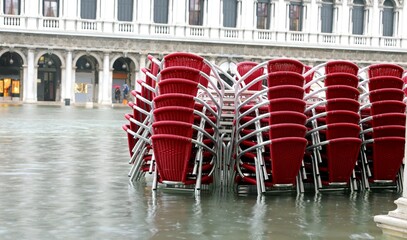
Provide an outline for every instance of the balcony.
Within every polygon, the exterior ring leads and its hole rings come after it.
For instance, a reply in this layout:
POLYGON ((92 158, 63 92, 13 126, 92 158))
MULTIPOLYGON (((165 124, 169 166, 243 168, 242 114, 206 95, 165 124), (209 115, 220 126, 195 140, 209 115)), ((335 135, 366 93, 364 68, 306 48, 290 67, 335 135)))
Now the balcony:
POLYGON ((167 40, 198 41, 205 42, 207 41, 223 43, 232 41, 237 44, 271 45, 276 46, 281 45, 306 46, 306 47, 342 49, 355 49, 380 51, 397 50, 403 52, 407 52, 407 39, 403 39, 399 37, 368 36, 362 35, 343 35, 332 33, 314 33, 294 31, 279 31, 259 29, 249 29, 201 26, 160 24, 150 23, 109 21, 111 22, 96 20, 41 17, 30 17, 19 15, 0 15, 0 31, 26 31, 40 33, 45 33, 50 30, 57 34, 66 35, 85 34, 89 36, 103 34, 107 36, 121 38, 126 37, 130 38, 169 39, 167 40))

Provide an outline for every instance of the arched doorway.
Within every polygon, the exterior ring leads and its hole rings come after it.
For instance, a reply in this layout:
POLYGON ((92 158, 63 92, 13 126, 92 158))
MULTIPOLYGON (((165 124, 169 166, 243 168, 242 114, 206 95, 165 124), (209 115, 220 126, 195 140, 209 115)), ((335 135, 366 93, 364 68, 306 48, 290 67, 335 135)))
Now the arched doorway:
POLYGON ((79 58, 76 63, 75 84, 74 90, 75 92, 75 102, 80 104, 81 103, 97 102, 98 98, 98 75, 96 69, 98 68, 97 61, 93 56, 84 55, 79 58))
POLYGON ((134 64, 130 58, 121 57, 116 60, 113 65, 113 70, 112 93, 112 103, 121 103, 125 98, 127 102, 130 98, 130 94, 129 90, 134 88, 132 85, 131 77, 131 73, 134 72, 134 64), (125 86, 127 86, 127 93, 125 90, 125 86))
POLYGON ((54 54, 44 54, 39 58, 38 63, 37 91, 37 101, 61 101, 61 62, 59 58, 54 54))
POLYGON ((14 52, 5 52, 0 58, 0 99, 7 100, 19 101, 22 97, 21 93, 22 87, 21 78, 23 61, 20 55, 14 52))

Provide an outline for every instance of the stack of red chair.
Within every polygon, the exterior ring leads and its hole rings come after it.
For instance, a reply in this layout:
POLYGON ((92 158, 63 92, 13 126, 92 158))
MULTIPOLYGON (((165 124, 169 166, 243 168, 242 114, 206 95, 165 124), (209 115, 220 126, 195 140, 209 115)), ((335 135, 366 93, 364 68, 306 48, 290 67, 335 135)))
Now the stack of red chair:
POLYGON ((201 57, 187 53, 172 53, 163 58, 162 69, 158 77, 157 96, 153 99, 154 104, 152 130, 152 144, 155 162, 157 166, 157 181, 169 185, 193 185, 198 191, 202 184, 212 183, 218 151, 218 114, 219 108, 214 105, 210 105, 197 96, 203 91, 203 95, 211 94, 206 89, 209 80, 203 76, 200 72, 210 70, 201 57))
MULTIPOLYGON (((303 100, 304 92, 304 79, 302 75, 304 71, 304 66, 301 62, 291 59, 278 59, 269 61, 265 64, 260 64, 252 69, 249 73, 254 73, 263 67, 267 67, 268 74, 251 81, 244 87, 237 89, 236 102, 236 140, 235 144, 236 160, 236 169, 238 174, 234 180, 239 184, 247 184, 256 185, 258 193, 276 189, 287 189, 292 190, 295 186, 297 191, 302 192, 302 181, 298 178, 307 141, 304 137, 306 129, 304 125, 306 118, 304 114, 305 104, 303 100), (253 95, 248 94, 247 89, 265 80, 268 88, 253 95)), ((238 83, 242 82, 250 76, 244 75, 238 83)))
POLYGON ((355 191, 357 187, 354 170, 358 157, 361 141, 359 137, 360 128, 359 125, 359 104, 358 76, 357 78, 358 69, 357 65, 346 61, 329 61, 324 65, 325 69, 324 75, 311 81, 305 86, 309 87, 313 84, 318 84, 323 87, 317 89, 313 89, 305 98, 309 104, 306 111, 308 117, 307 124, 308 129, 307 134, 309 145, 307 148, 307 154, 304 160, 307 167, 308 174, 313 176, 315 191, 331 188, 350 188, 355 191))
POLYGON ((406 118, 405 113, 406 107, 403 101, 404 96, 402 75, 404 71, 400 66, 393 64, 376 64, 367 67, 367 79, 361 83, 361 88, 366 91, 361 99, 363 103, 361 110, 362 119, 361 124, 363 128, 362 135, 363 140, 362 157, 362 163, 364 167, 365 187, 392 187, 402 190, 402 162, 404 157, 405 135, 405 122, 406 118))

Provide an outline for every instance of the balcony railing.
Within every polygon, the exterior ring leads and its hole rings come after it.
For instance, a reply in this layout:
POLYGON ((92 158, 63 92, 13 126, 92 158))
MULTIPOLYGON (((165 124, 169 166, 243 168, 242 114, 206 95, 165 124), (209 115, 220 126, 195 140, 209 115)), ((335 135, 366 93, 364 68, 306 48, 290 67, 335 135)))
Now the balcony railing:
POLYGON ((60 32, 61 35, 75 35, 75 32, 87 32, 91 35, 96 33, 114 37, 116 35, 123 37, 124 34, 129 37, 135 36, 140 37, 174 39, 191 40, 195 41, 198 39, 203 42, 207 41, 216 42, 232 41, 238 43, 245 44, 249 43, 262 45, 267 44, 278 45, 291 44, 297 46, 307 46, 341 48, 355 48, 367 50, 371 49, 374 50, 398 49, 400 51, 407 52, 407 39, 396 37, 370 36, 358 35, 344 35, 332 33, 314 33, 294 31, 278 31, 272 30, 215 27, 147 23, 125 22, 114 21, 110 22, 97 20, 79 19, 52 18, 46 17, 33 17, 18 15, 5 15, 0 14, 0 32, 14 30, 18 31, 27 30, 40 33, 45 32, 51 29, 56 33, 60 32))
POLYGON ((18 28, 22 26, 22 22, 26 19, 18 15, 5 15, 1 18, 3 18, 2 24, 4 25, 2 26, 18 27, 18 28))
POLYGON ((97 27, 99 26, 99 23, 97 21, 93 20, 79 20, 80 28, 79 30, 90 31, 99 31, 97 30, 101 28, 97 27))
POLYGON ((40 24, 38 25, 45 29, 59 29, 60 27, 60 19, 56 18, 42 18, 44 19, 40 19, 40 24))

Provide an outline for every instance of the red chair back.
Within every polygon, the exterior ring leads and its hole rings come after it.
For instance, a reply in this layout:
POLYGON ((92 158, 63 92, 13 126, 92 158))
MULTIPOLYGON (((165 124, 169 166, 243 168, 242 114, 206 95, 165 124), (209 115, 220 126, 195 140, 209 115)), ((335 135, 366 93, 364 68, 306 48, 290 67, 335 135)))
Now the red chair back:
POLYGON ((401 78, 404 71, 405 70, 401 67, 395 64, 386 63, 384 64, 376 64, 369 66, 368 73, 369 78, 371 78, 379 76, 394 76, 400 78, 401 78))
POLYGON ((405 137, 384 137, 382 138, 375 138, 373 145, 373 180, 390 180, 394 181, 399 170, 401 166, 404 157, 405 137))
POLYGON ((152 141, 153 150, 158 170, 159 177, 160 181, 164 181, 185 182, 188 168, 188 163, 190 159, 192 147, 191 139, 189 138, 174 135, 162 134, 154 135, 151 137, 152 141))
POLYGON ((352 172, 355 167, 359 152, 361 144, 361 139, 357 138, 339 138, 328 141, 329 143, 326 148, 327 163, 329 172, 328 181, 332 183, 333 182, 344 182, 348 183, 350 179, 352 172))
POLYGON ((294 72, 299 74, 303 74, 304 72, 304 64, 297 60, 293 59, 286 59, 282 58, 280 59, 276 59, 268 61, 267 67, 268 73, 279 72, 283 71, 294 72))
POLYGON ((270 156, 272 160, 271 164, 272 166, 272 180, 273 184, 295 184, 296 176, 298 175, 302 162, 307 141, 304 137, 286 137, 282 138, 274 139, 270 145, 270 156))
POLYGON ((162 94, 174 93, 178 93, 185 94, 193 96, 197 96, 198 88, 198 82, 196 82, 189 80, 177 78, 171 78, 173 79, 168 79, 164 81, 160 81, 158 84, 159 93, 162 94))
POLYGON ((268 99, 286 98, 290 98, 303 99, 304 95, 304 90, 302 87, 291 85, 280 85, 282 86, 277 86, 268 88, 268 93, 267 91, 268 99))
POLYGON ((358 87, 359 80, 358 77, 352 74, 348 73, 329 73, 331 74, 327 74, 324 80, 324 86, 343 85, 344 85, 356 88, 358 87))
POLYGON ((194 108, 195 102, 194 97, 190 95, 177 93, 166 93, 168 94, 163 94, 158 96, 154 98, 154 104, 155 108, 159 108, 169 106, 177 106, 190 108, 194 108))
POLYGON ((173 121, 158 121, 160 122, 155 122, 152 124, 153 132, 154 135, 165 134, 175 135, 180 136, 191 138, 193 133, 193 131, 192 124, 183 122, 173 121))
POLYGON ((376 77, 373 77, 369 79, 369 84, 368 82, 369 90, 369 91, 378 90, 376 89, 391 88, 403 90, 404 82, 401 78, 392 76, 380 76, 376 77))
POLYGON ((270 87, 285 85, 292 85, 296 86, 303 87, 305 82, 304 78, 301 74, 293 72, 289 72, 285 71, 286 72, 273 72, 268 74, 267 83, 269 88, 270 87))
POLYGON ((162 107, 154 110, 153 113, 154 117, 154 121, 177 121, 184 122, 192 124, 194 121, 194 112, 193 114, 194 109, 183 107, 170 106, 166 107, 162 107))
POLYGON ((342 60, 334 60, 332 61, 328 61, 325 66, 325 74, 336 73, 347 73, 351 74, 355 76, 358 74, 359 68, 357 65, 351 62, 342 60))

